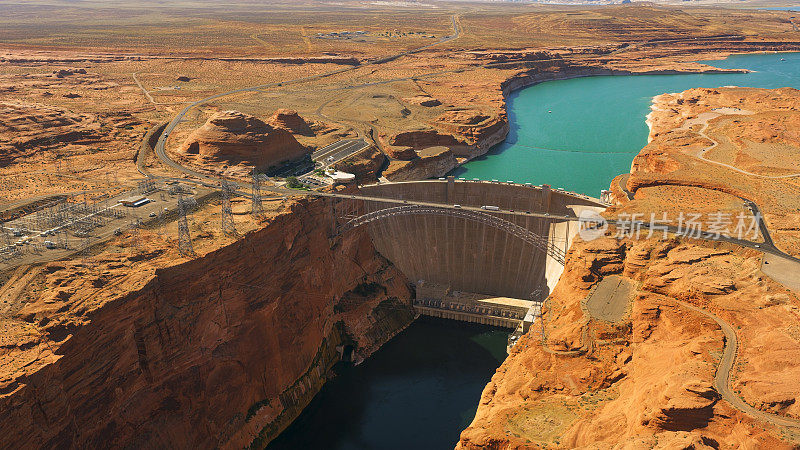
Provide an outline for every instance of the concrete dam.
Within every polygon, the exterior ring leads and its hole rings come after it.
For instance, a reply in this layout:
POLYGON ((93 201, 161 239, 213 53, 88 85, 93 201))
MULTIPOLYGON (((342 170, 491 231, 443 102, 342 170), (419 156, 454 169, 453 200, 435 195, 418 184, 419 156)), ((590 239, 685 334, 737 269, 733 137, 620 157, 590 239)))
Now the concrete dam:
POLYGON ((446 179, 361 185, 359 195, 447 205, 447 208, 426 207, 360 200, 357 207, 339 205, 337 212, 340 227, 365 226, 379 252, 396 266, 416 287, 416 309, 422 314, 514 328, 548 296, 563 271, 564 257, 580 225, 577 218, 583 210, 602 211, 606 205, 596 199, 543 186, 481 181, 461 181, 450 177, 446 179), (538 213, 539 217, 530 217, 529 213, 538 213))

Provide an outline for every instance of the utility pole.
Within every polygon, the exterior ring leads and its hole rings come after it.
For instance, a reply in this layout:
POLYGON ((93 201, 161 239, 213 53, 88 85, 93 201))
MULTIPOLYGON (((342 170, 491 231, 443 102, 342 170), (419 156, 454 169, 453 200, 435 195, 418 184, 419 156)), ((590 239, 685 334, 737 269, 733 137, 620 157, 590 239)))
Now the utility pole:
POLYGON ((224 234, 232 235, 234 236, 237 234, 234 221, 232 216, 231 205, 231 198, 233 190, 232 186, 228 181, 223 179, 221 182, 222 194, 221 221, 221 229, 224 234))
POLYGON ((179 233, 178 244, 180 254, 185 257, 193 257, 195 253, 192 246, 191 237, 189 233, 188 222, 186 216, 186 210, 183 198, 181 192, 178 195, 178 200, 177 204, 179 212, 179 216, 178 229, 179 233))
POLYGON ((260 186, 260 176, 257 171, 255 166, 252 170, 252 208, 251 215, 254 217, 259 217, 263 216, 263 209, 261 193, 260 186))

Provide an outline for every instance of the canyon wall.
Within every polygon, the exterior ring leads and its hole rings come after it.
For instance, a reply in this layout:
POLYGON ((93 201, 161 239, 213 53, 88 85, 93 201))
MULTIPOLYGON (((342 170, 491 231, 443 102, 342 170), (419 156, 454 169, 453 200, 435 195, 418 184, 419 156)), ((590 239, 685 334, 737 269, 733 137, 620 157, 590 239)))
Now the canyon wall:
POLYGON ((40 447, 54 448, 131 447, 262 447, 297 415, 327 379, 330 367, 355 348, 353 358, 365 358, 413 319, 407 280, 375 251, 367 234, 357 230, 342 237, 330 238, 331 208, 325 201, 303 201, 232 243, 190 261, 167 255, 162 250, 130 256, 100 254, 88 264, 82 261, 54 262, 12 280, 17 288, 35 292, 10 319, 3 322, 4 331, 35 329, 29 336, 3 340, 0 409, 5 412, 0 428, 0 446, 7 448, 40 447))

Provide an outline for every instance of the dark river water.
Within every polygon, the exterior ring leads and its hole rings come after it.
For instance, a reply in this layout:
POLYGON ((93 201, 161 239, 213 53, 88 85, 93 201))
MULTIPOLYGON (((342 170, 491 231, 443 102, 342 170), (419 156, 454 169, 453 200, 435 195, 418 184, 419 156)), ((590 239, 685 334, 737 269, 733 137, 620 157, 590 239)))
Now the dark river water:
POLYGON ((338 376, 326 384, 298 419, 267 447, 271 450, 280 449, 452 449, 458 440, 460 433, 473 419, 482 390, 506 355, 507 331, 495 328, 440 319, 422 317, 359 366, 343 365, 337 367, 338 376))

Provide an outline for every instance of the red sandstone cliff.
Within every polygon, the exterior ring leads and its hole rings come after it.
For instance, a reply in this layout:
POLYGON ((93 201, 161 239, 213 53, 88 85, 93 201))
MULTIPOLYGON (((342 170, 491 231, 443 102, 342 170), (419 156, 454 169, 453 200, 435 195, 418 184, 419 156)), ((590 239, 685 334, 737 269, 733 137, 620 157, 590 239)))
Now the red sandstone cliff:
POLYGON ((360 358, 369 354, 414 317, 406 306, 410 295, 406 280, 375 252, 367 235, 356 231, 340 238, 329 238, 330 209, 323 201, 300 201, 262 227, 227 245, 188 262, 162 250, 134 255, 107 253, 88 260, 49 263, 45 267, 20 269, 2 296, 26 295, 16 311, 4 312, 0 367, 4 368, 0 380, 0 446, 4 448, 43 447, 152 447, 258 447, 267 442, 298 413, 324 381, 343 344, 352 344, 360 358))

